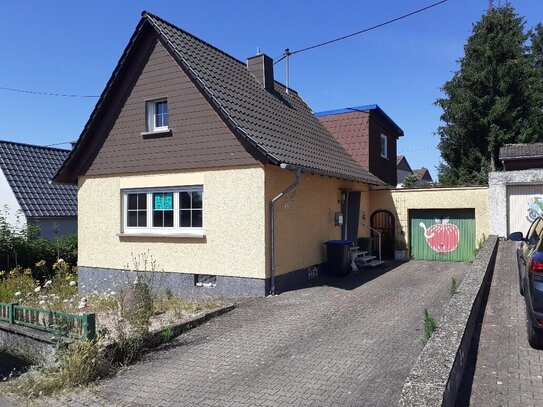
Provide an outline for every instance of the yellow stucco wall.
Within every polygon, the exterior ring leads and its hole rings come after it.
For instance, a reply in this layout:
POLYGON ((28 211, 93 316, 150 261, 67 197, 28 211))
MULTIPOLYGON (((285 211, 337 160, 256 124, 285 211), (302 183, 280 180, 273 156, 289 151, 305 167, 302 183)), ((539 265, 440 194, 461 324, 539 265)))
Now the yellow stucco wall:
MULTIPOLYGON (((324 262, 326 258, 324 242, 328 240, 341 238, 341 227, 335 226, 334 221, 334 214, 341 211, 341 189, 349 189, 361 191, 368 191, 368 185, 345 181, 332 178, 302 173, 300 185, 276 204, 276 221, 275 225, 276 235, 276 275, 282 274, 324 262)), ((269 224, 269 202, 295 180, 295 174, 289 170, 283 170, 275 166, 265 166, 266 182, 267 224, 269 224)), ((368 200, 369 192, 361 192, 361 214, 359 236, 368 236, 368 230, 362 226, 362 211, 368 216, 370 206, 368 200)), ((269 231, 266 235, 267 247, 267 259, 266 263, 267 275, 270 276, 270 254, 269 243, 269 231)))
POLYGON ((409 209, 450 209, 471 208, 475 209, 476 234, 476 240, 480 239, 482 235, 489 236, 489 222, 488 187, 459 187, 457 188, 414 189, 376 190, 370 192, 370 199, 371 205, 370 214, 377 210, 381 209, 390 211, 395 217, 396 221, 396 239, 401 239, 401 231, 403 230, 406 241, 409 241, 409 209))
POLYGON ((81 177, 79 181, 78 204, 79 266, 121 269, 132 266, 132 256, 149 251, 156 263, 158 270, 188 273, 264 278, 266 261, 265 248, 265 174, 262 166, 251 166, 159 174, 94 177, 81 177), (121 188, 179 186, 202 184, 204 191, 204 222, 205 238, 176 238, 120 237, 121 227, 121 188))

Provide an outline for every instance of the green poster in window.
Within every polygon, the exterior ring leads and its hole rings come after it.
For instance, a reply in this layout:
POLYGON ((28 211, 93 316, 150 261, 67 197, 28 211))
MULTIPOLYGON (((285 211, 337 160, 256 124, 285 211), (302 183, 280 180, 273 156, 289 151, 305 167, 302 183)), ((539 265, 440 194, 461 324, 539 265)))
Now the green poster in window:
POLYGON ((154 210, 173 210, 173 194, 171 193, 167 193, 165 194, 155 194, 154 197, 154 210))
POLYGON ((164 194, 163 207, 164 210, 172 210, 173 208, 173 194, 169 193, 168 194, 164 194))
POLYGON ((164 198, 162 194, 155 194, 154 197, 154 209, 156 210, 160 210, 164 209, 164 198))

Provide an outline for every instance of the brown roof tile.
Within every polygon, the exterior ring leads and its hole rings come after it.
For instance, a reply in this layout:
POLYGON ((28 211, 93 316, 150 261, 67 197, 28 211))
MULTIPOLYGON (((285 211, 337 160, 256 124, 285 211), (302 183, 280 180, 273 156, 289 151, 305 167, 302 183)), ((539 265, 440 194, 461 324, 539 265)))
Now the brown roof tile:
MULTIPOLYGON (((295 91, 291 90, 287 93, 285 87, 277 81, 274 83, 275 91, 271 93, 265 90, 248 70, 246 64, 154 15, 144 12, 138 30, 145 24, 150 24, 169 47, 183 67, 200 86, 215 105, 220 114, 236 129, 238 135, 253 144, 270 162, 275 164, 284 163, 299 167, 307 172, 374 184, 383 184, 383 182, 360 166, 330 134, 313 114, 311 110, 295 91)), ((85 130, 67 161, 75 160, 79 150, 84 149, 85 130)), ((67 180, 61 169, 57 175, 58 179, 67 180)))

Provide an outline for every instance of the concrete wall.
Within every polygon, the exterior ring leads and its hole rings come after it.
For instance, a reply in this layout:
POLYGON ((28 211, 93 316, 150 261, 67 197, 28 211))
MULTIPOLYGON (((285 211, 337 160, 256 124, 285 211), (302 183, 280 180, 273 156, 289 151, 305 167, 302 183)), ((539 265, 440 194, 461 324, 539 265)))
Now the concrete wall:
MULTIPOLYGON (((322 263, 326 260, 324 241, 341 238, 341 227, 335 225, 334 214, 341 211, 341 189, 349 189, 363 191, 361 195, 361 209, 359 236, 368 236, 370 231, 362 226, 364 216, 369 220, 369 194, 367 185, 353 182, 343 181, 333 178, 302 173, 301 182, 299 186, 276 204, 276 221, 275 225, 276 235, 276 276, 322 263)), ((266 189, 265 193, 267 210, 266 225, 269 225, 269 202, 296 179, 293 171, 283 170, 275 166, 266 166, 266 189)), ((266 265, 267 275, 270 276, 270 258, 269 241, 269 230, 266 234, 266 265)))
POLYGON ((507 185, 520 185, 534 183, 543 183, 543 169, 531 169, 529 170, 515 171, 493 172, 489 173, 489 204, 490 202, 493 210, 489 213, 490 219, 490 233, 499 236, 503 237, 507 236, 508 209, 507 198, 507 185))
POLYGON ((370 200, 371 204, 370 213, 382 209, 390 211, 396 218, 396 240, 402 239, 402 233, 407 242, 409 238, 409 209, 452 209, 475 208, 476 240, 480 239, 482 235, 489 236, 489 204, 487 187, 460 187, 458 188, 433 188, 411 189, 381 190, 375 190, 370 193, 370 200))
POLYGON ((55 335, 50 333, 36 330, 22 326, 11 324, 0 320, 0 349, 10 354, 21 358, 29 362, 39 364, 44 364, 53 363, 55 359, 57 345, 53 339, 55 335))
POLYGON ((79 266, 92 268, 117 269, 134 268, 133 257, 147 253, 151 254, 156 263, 156 269, 169 272, 259 278, 265 279, 265 234, 264 169, 260 166, 248 166, 196 171, 183 171, 172 173, 159 173, 140 175, 83 177, 79 178, 78 206, 79 266), (155 237, 136 237, 120 236, 122 220, 121 213, 121 190, 125 188, 193 185, 202 183, 204 194, 203 210, 205 238, 155 237))
POLYGON ((23 228, 26 224, 26 218, 22 211, 22 209, 13 192, 2 170, 0 168, 0 216, 4 217, 8 224, 18 229, 23 228))

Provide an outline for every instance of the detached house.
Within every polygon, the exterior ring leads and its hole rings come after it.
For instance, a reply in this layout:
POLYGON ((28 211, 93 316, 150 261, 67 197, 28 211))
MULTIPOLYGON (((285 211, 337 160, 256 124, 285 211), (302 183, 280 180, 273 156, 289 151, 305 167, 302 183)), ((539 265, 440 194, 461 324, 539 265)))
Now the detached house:
POLYGON ((131 259, 141 254, 152 257, 155 272, 161 273, 165 285, 175 293, 233 295, 261 295, 295 286, 313 276, 325 259, 324 241, 345 236, 365 236, 368 232, 359 223, 359 213, 369 210, 369 186, 384 183, 355 161, 319 121, 297 93, 274 80, 272 59, 262 53, 242 62, 154 15, 145 12, 76 145, 55 177, 56 182, 78 184, 79 246, 79 273, 82 284, 106 288, 128 268, 136 268, 131 259), (345 215, 343 224, 339 221, 341 212, 345 215))
POLYGON ((54 239, 63 235, 76 233, 77 227, 77 196, 76 185, 58 185, 52 184, 51 180, 69 154, 68 150, 26 144, 8 141, 0 141, 0 213, 11 226, 18 228, 30 223, 40 227, 41 236, 48 239, 54 239))

